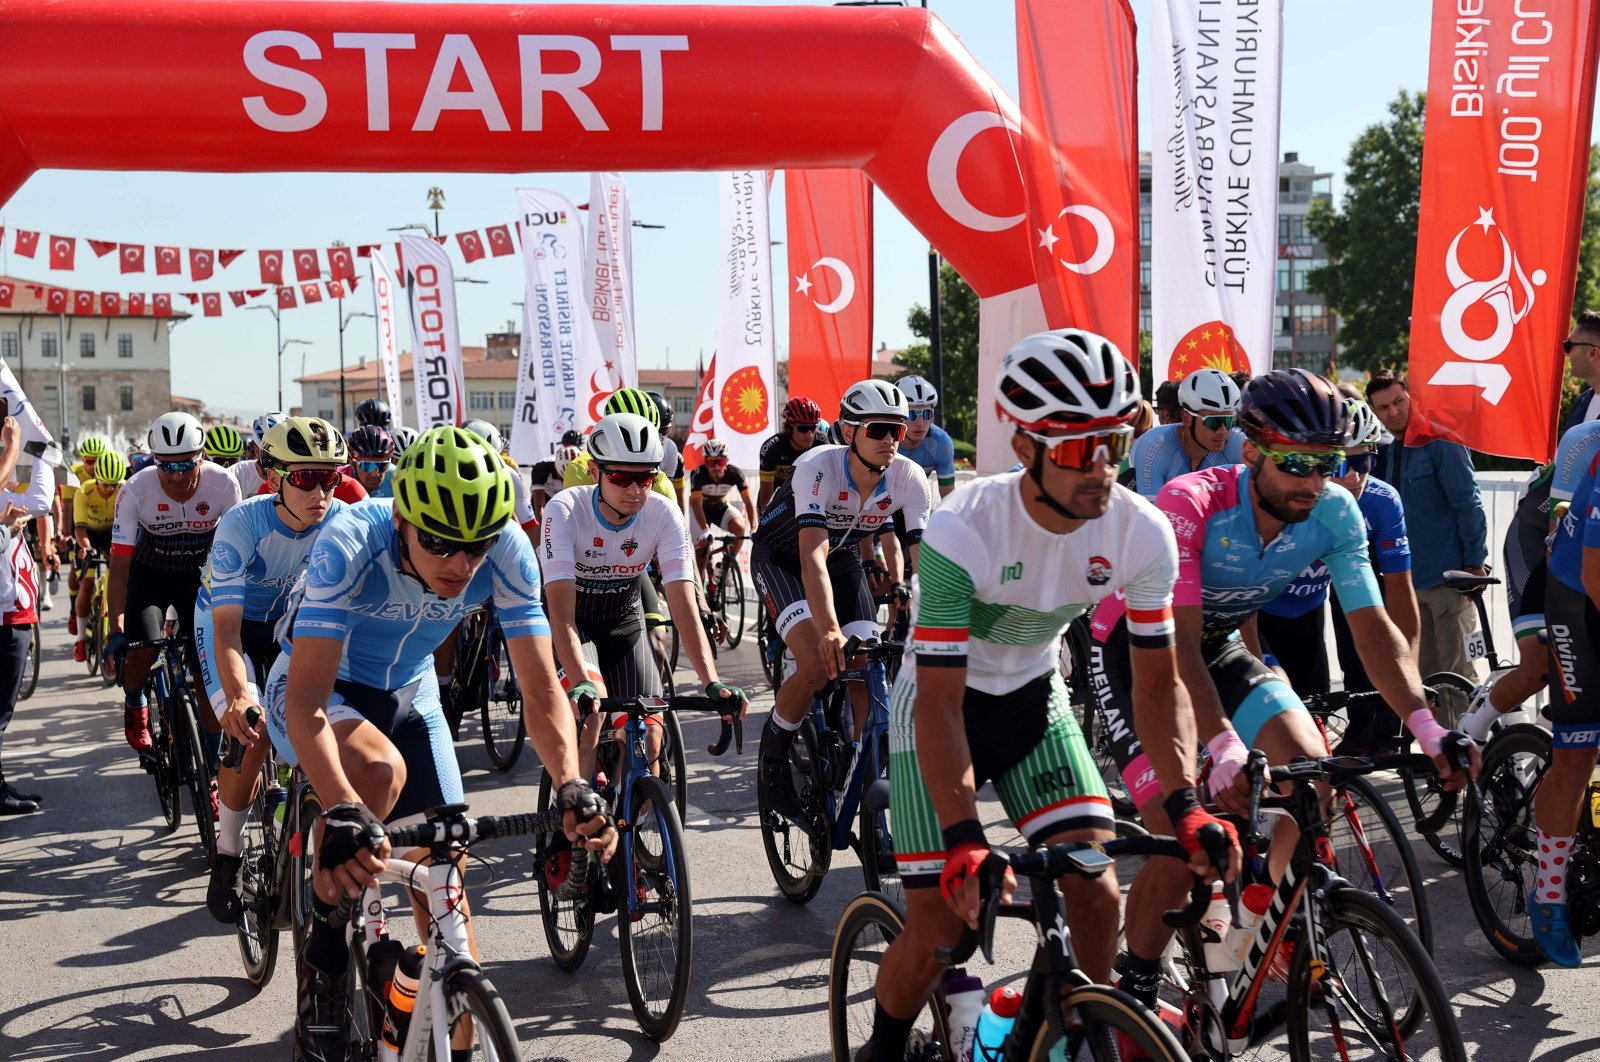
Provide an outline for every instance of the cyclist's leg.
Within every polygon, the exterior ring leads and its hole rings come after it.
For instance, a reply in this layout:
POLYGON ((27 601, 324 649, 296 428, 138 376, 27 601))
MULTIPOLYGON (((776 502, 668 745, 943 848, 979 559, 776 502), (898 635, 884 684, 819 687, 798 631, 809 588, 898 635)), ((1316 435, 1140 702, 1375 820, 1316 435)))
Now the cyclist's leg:
POLYGON ((756 548, 752 558, 752 575, 761 596, 774 620, 778 634, 795 657, 795 672, 777 691, 768 730, 776 728, 791 734, 798 728, 808 709, 815 691, 825 684, 826 678, 818 648, 820 641, 798 569, 776 559, 764 549, 756 548))
POLYGON ((734 537, 727 545, 727 554, 723 563, 736 564, 743 547, 744 540, 749 532, 748 521, 739 509, 730 505, 725 507, 723 516, 719 523, 720 527, 734 537))
POLYGON ((1507 590, 1518 657, 1517 666, 1512 670, 1500 675, 1490 688, 1488 702, 1495 712, 1503 714, 1514 710, 1547 686, 1549 657, 1545 644, 1545 591, 1547 576, 1547 564, 1542 558, 1520 587, 1514 586, 1508 575, 1507 590))
POLYGON ((1302 696, 1325 694, 1331 688, 1327 655, 1325 649, 1326 603, 1319 603, 1316 607, 1294 617, 1272 615, 1264 611, 1257 613, 1258 627, 1265 646, 1270 644, 1270 652, 1296 692, 1302 696))
MULTIPOLYGON (((121 663, 118 678, 124 689, 124 715, 125 737, 131 747, 142 753, 151 750, 152 744, 149 727, 149 709, 143 691, 144 684, 156 659, 156 650, 147 649, 128 653, 121 663)), ((134 564, 129 570, 123 629, 129 643, 154 640, 161 637, 167 600, 154 584, 154 577, 160 573, 148 573, 141 567, 134 564)))
MULTIPOLYGON (((614 628, 594 638, 593 645, 608 696, 615 698, 630 698, 662 695, 662 683, 646 636, 643 613, 641 609, 620 620, 614 628)), ((646 751, 654 773, 659 773, 658 762, 661 746, 661 718, 653 715, 646 718, 646 751)), ((611 726, 621 726, 626 718, 620 716, 611 720, 611 726)))
MULTIPOLYGON (((837 551, 838 561, 831 560, 828 567, 836 616, 845 638, 856 637, 866 642, 881 634, 871 593, 858 551, 852 549, 837 551)), ((870 708, 870 697, 865 683, 851 683, 848 688, 853 710, 856 735, 863 733, 870 708)), ((853 667, 858 661, 848 661, 853 667)))

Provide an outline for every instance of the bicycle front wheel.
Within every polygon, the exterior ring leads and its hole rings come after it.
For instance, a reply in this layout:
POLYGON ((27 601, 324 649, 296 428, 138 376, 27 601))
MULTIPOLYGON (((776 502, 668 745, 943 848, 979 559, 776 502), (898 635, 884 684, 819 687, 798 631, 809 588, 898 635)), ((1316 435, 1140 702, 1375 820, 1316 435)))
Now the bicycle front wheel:
POLYGON ((277 783, 270 755, 263 766, 256 794, 247 809, 238 889, 242 913, 236 927, 236 935, 247 980, 256 988, 264 988, 270 981, 274 972, 278 943, 278 933, 274 926, 276 902, 277 858, 274 814, 266 811, 266 798, 269 788, 277 783))
POLYGON ((740 644, 745 628, 745 617, 746 605, 744 577, 736 560, 726 559, 723 565, 723 576, 719 586, 720 608, 727 626, 727 648, 734 649, 740 644))
POLYGON ((1162 1062, 1187 1062, 1189 1057, 1172 1031, 1130 996, 1118 989, 1099 985, 1087 985, 1073 990, 1061 1004, 1068 1035, 1064 1043, 1048 1022, 1043 1023, 1035 1036, 1028 1058, 1036 1062, 1066 1059, 1119 1059, 1123 1043, 1133 1043, 1144 1053, 1140 1057, 1162 1062))
POLYGON ((659 778, 671 789, 680 824, 686 823, 687 797, 687 771, 684 738, 680 721, 674 711, 662 712, 662 746, 656 766, 659 778))
MULTIPOLYGON (((573 972, 583 963, 591 944, 594 928, 594 910, 590 899, 597 860, 588 860, 585 872, 589 880, 581 894, 572 898, 558 898, 550 880, 558 876, 562 881, 570 870, 571 850, 564 837, 554 834, 541 835, 535 851, 536 869, 534 876, 537 883, 542 924, 551 955, 557 966, 565 972, 573 972)), ((553 808, 554 796, 552 783, 548 770, 542 770, 536 806, 540 812, 553 808)))
MULTIPOLYGON (((502 998, 482 970, 476 967, 462 967, 451 974, 445 985, 446 1019, 450 1027, 452 1045, 459 1044, 466 1038, 466 1028, 471 1030, 471 1043, 475 1046, 474 1059, 482 1058, 486 1062, 519 1062, 521 1052, 512 1021, 502 998)), ((429 1059, 438 1062, 430 1044, 429 1059)))
MULTIPOLYGON (((900 908, 882 893, 868 892, 856 896, 845 908, 834 935, 829 964, 828 1009, 832 1062, 851 1062, 872 1033, 879 970, 888 947, 904 929, 904 917, 900 908)), ((949 1036, 941 1007, 928 1005, 917 1015, 912 1035, 947 1045, 949 1036)))
POLYGON ((1465 819, 1465 880, 1473 912, 1489 943, 1508 961, 1525 966, 1538 966, 1546 957, 1534 939, 1527 901, 1538 872, 1537 830, 1534 819, 1534 796, 1551 762, 1553 751, 1551 734, 1532 723, 1512 725, 1495 736, 1485 750, 1478 783, 1482 800, 1469 801, 1465 819))
POLYGON ((1320 901, 1321 947, 1316 949, 1305 931, 1296 941, 1286 988, 1290 1058, 1308 1061, 1335 1057, 1347 1060, 1384 1059, 1464 1061, 1467 1057, 1447 992, 1429 954, 1395 911, 1379 899, 1351 886, 1342 886, 1320 901), (1414 1014, 1401 1013, 1407 1000, 1413 1000, 1414 1014))
POLYGON ((658 778, 644 777, 633 784, 630 806, 631 840, 624 870, 632 876, 626 883, 625 901, 619 904, 619 931, 625 983, 631 1005, 642 1030, 658 1043, 670 1037, 678 1026, 686 1002, 692 965, 692 907, 690 881, 682 830, 669 789, 658 778))
POLYGON ((818 753, 816 730, 807 718, 794 736, 790 749, 789 765, 796 789, 808 811, 805 822, 790 819, 769 806, 762 774, 757 770, 757 806, 764 850, 775 881, 785 898, 797 904, 805 904, 814 898, 831 864, 832 847, 825 804, 826 798, 818 753))
POLYGON ((189 791, 202 850, 208 866, 214 862, 216 851, 216 824, 211 797, 214 776, 207 760, 202 743, 207 740, 216 740, 202 729, 193 697, 185 687, 180 686, 174 689, 173 707, 181 716, 181 729, 185 734, 180 761, 181 774, 189 791))
POLYGON ((485 694, 480 703, 483 741, 490 761, 499 771, 509 771, 519 759, 525 744, 525 727, 520 690, 515 681, 503 633, 496 628, 491 635, 490 653, 486 663, 489 670, 485 680, 485 694))
POLYGON ((1326 815, 1338 873, 1350 883, 1388 903, 1410 927, 1426 949, 1432 950, 1433 935, 1423 879, 1407 834, 1389 805, 1367 778, 1355 777, 1343 781, 1331 796, 1332 805, 1326 815))

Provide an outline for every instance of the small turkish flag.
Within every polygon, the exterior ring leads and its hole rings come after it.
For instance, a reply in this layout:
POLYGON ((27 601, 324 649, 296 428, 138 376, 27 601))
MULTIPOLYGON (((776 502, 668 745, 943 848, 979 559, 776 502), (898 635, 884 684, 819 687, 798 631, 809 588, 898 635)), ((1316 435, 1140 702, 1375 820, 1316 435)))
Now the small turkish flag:
POLYGON ((49 286, 46 290, 46 303, 48 312, 60 314, 65 313, 68 307, 68 294, 66 290, 49 286))
POLYGON ((313 249, 302 249, 294 251, 294 260, 297 280, 302 282, 316 280, 320 272, 317 252, 313 249))
POLYGON ((221 268, 227 268, 238 258, 245 253, 241 250, 227 250, 219 249, 216 254, 217 265, 221 268))
POLYGON ((281 310, 295 308, 297 304, 294 288, 285 286, 277 289, 278 308, 281 310))
POLYGON ((156 256, 156 275, 180 275, 182 271, 182 262, 179 249, 175 247, 156 246, 155 250, 156 256))
POLYGON ((259 254, 261 281, 264 285, 278 286, 283 283, 282 253, 278 251, 263 251, 259 254))
POLYGON ((477 261, 485 257, 485 251, 480 236, 476 230, 457 234, 456 237, 465 261, 469 263, 477 261))
POLYGON ((222 313, 220 298, 220 293, 214 292, 205 292, 203 296, 204 316, 209 317, 220 317, 222 313))
POLYGON ((344 298, 346 293, 344 283, 338 280, 332 280, 327 283, 328 294, 331 298, 340 299, 344 298))
POLYGON ((76 238, 67 236, 53 236, 50 240, 50 255, 49 264, 51 269, 62 270, 72 270, 74 267, 76 238))
POLYGON ((88 291, 77 291, 73 292, 74 300, 74 313, 80 315, 93 315, 95 311, 95 293, 88 291))
POLYGON ((372 251, 379 249, 380 245, 359 245, 357 249, 357 257, 364 258, 369 258, 372 251))
POLYGON ((124 245, 120 247, 119 257, 120 269, 123 274, 138 273, 144 272, 145 266, 145 249, 143 245, 124 245))
POLYGON ((307 305, 322 301, 322 296, 320 285, 314 282, 301 284, 300 289, 303 303, 307 305))
POLYGON ((326 251, 330 277, 334 280, 349 280, 355 277, 353 254, 350 247, 331 247, 326 251))
POLYGON ((510 233, 509 225, 502 225, 489 228, 485 230, 491 252, 496 258, 514 253, 514 247, 510 233))
POLYGON ((142 293, 129 293, 127 300, 127 313, 131 316, 142 316, 145 312, 145 295, 142 293))
POLYGON ((14 292, 14 286, 9 282, 0 282, 0 308, 10 308, 13 302, 14 292))
POLYGON ((172 313, 170 293, 157 293, 152 296, 153 304, 153 315, 159 317, 170 317, 172 313))
POLYGON ((121 315, 121 299, 119 294, 107 292, 100 295, 100 311, 103 316, 112 317, 121 315))
POLYGON ((233 303, 236 307, 244 307, 247 297, 245 291, 232 291, 228 293, 233 303))
POLYGON ((199 281, 210 279, 213 275, 215 259, 213 251, 201 249, 191 249, 189 253, 190 274, 192 280, 199 281))
POLYGON ((117 249, 118 245, 113 241, 100 241, 89 239, 88 242, 93 251, 98 258, 102 258, 113 251, 117 249))
POLYGON ((39 237, 39 233, 22 230, 17 230, 15 234, 14 247, 15 253, 32 259, 36 254, 39 237))

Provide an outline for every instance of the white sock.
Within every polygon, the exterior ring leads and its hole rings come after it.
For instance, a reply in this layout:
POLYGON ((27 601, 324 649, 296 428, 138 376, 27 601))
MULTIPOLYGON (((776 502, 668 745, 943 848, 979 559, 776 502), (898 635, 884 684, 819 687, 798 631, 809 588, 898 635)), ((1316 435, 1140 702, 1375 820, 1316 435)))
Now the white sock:
POLYGON ((449 688, 453 683, 453 675, 441 675, 436 678, 441 691, 449 688))
POLYGON ((79 629, 76 638, 76 643, 82 643, 86 641, 85 620, 80 617, 78 625, 79 629))
POLYGON ((248 810, 233 810, 224 803, 219 802, 219 815, 216 841, 218 853, 236 857, 242 853, 245 825, 248 818, 248 810))

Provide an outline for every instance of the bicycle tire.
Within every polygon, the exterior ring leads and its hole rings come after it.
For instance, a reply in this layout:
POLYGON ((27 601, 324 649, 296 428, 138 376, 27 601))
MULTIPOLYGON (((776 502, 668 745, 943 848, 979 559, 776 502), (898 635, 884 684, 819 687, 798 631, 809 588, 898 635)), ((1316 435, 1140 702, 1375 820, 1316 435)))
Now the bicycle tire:
MULTIPOLYGON (((534 876, 539 896, 541 920, 552 959, 558 968, 570 974, 582 965, 592 942, 595 918, 588 891, 576 899, 558 899, 549 885, 546 875, 546 862, 556 854, 549 850, 555 835, 541 835, 535 848, 536 870, 534 876)), ((541 812, 552 807, 554 796, 552 783, 548 770, 542 769, 536 805, 541 812)), ((598 861, 589 860, 588 873, 592 881, 598 861)))
MULTIPOLYGON (((905 929, 902 909, 882 893, 868 891, 855 896, 841 914, 829 952, 828 1009, 831 1055, 834 1062, 854 1062, 855 1054, 870 1036, 876 995, 877 969, 883 949, 905 929), (863 966, 860 977, 851 977, 858 955, 863 966)), ((949 1033, 942 1007, 929 1003, 915 1018, 915 1028, 926 1037, 947 1045, 949 1033)))
POLYGON ((519 759, 526 744, 526 726, 523 714, 521 694, 512 669, 503 632, 497 629, 491 632, 490 652, 485 662, 488 672, 484 679, 484 695, 480 701, 482 734, 486 752, 492 765, 501 772, 510 771, 519 759))
POLYGON ((215 862, 217 822, 212 813, 211 788, 214 776, 207 762, 202 743, 207 736, 198 717, 196 703, 186 685, 174 685, 174 706, 181 715, 181 728, 184 732, 183 751, 179 760, 180 771, 185 787, 189 790, 194 816, 203 854, 208 867, 215 862))
POLYGON ((1073 989, 1062 1002, 1063 1016, 1067 1025, 1069 1036, 1065 1052, 1057 1053, 1058 1037, 1049 1022, 1043 1022, 1036 1033, 1028 1055, 1030 1062, 1046 1062, 1058 1058, 1120 1058, 1115 1044, 1107 1044, 1108 1050, 1101 1051, 1101 1037, 1109 1038, 1118 1031, 1137 1045, 1152 1062, 1188 1062, 1189 1057, 1172 1030, 1125 992, 1109 986, 1086 985, 1073 989))
POLYGON ((278 948, 278 933, 274 925, 276 903, 277 853, 274 823, 265 810, 266 791, 277 782, 271 756, 264 758, 256 793, 247 809, 238 885, 241 913, 236 929, 236 937, 247 981, 257 989, 265 988, 273 976, 278 948))
MULTIPOLYGON (((1475 688, 1474 682, 1453 672, 1438 672, 1427 677, 1423 684, 1435 690, 1438 696, 1435 708, 1438 722, 1450 728, 1465 708, 1475 688)), ((1401 775, 1414 824, 1430 816, 1444 795, 1443 783, 1433 772, 1425 772, 1420 779, 1414 771, 1401 771, 1401 775)), ((1464 843, 1463 818, 1464 800, 1455 796, 1455 810, 1447 825, 1436 832, 1416 831, 1440 857, 1453 866, 1465 866, 1462 851, 1464 843)))
POLYGON ((173 734, 162 702, 155 694, 154 683, 147 683, 145 693, 148 710, 148 726, 153 744, 149 754, 152 763, 151 770, 164 820, 169 834, 175 832, 182 823, 182 811, 178 793, 179 785, 173 734))
MULTIPOLYGON (((888 809, 874 811, 869 808, 863 792, 858 819, 857 844, 866 890, 883 893, 899 906, 904 907, 904 889, 894 858, 893 838, 888 809)), ((888 734, 882 735, 879 761, 883 768, 883 777, 888 778, 888 734)))
POLYGON ((825 787, 817 754, 817 735, 811 720, 807 717, 795 734, 790 749, 790 766, 801 799, 812 809, 809 824, 795 823, 768 807, 762 772, 757 771, 757 807, 764 851, 775 882, 786 899, 797 904, 805 904, 815 897, 831 863, 832 848, 825 806, 825 787), (803 854, 807 863, 793 862, 803 854))
POLYGON ((1551 761, 1554 746, 1550 733, 1536 724, 1526 723, 1505 728, 1485 747, 1478 785, 1482 800, 1469 800, 1464 822, 1466 842, 1464 877, 1474 916, 1492 947, 1505 959, 1520 966, 1535 967, 1548 961, 1533 937, 1527 899, 1537 874, 1537 845, 1533 795, 1551 761), (1532 756, 1532 764, 1521 760, 1532 756))
POLYGON ((1430 953, 1434 939, 1424 880, 1406 832, 1389 804, 1366 777, 1352 777, 1341 782, 1333 795, 1344 798, 1327 817, 1339 874, 1355 886, 1390 903, 1430 953), (1338 830, 1342 827, 1351 840, 1348 846, 1341 842, 1338 830), (1340 858, 1341 853, 1355 849, 1354 858, 1340 858), (1387 899, 1378 889, 1380 881, 1387 899))
POLYGON ((305 944, 311 921, 315 841, 313 827, 323 809, 313 790, 307 785, 298 788, 297 796, 289 813, 293 815, 289 865, 286 869, 289 911, 289 925, 297 975, 300 971, 305 944))
MULTIPOLYGON (((501 996, 481 969, 475 966, 464 966, 451 973, 445 984, 446 1021, 450 1024, 452 1038, 460 1021, 472 1021, 476 1046, 475 1059, 480 1057, 486 1062, 520 1062, 521 1049, 512 1020, 501 996)), ((428 1059, 438 1061, 430 1043, 428 1059)))
POLYGON ((680 1022, 687 999, 693 957, 692 892, 683 832, 669 788, 657 778, 645 776, 634 782, 631 792, 628 829, 631 835, 624 872, 633 876, 623 884, 627 894, 619 901, 618 918, 624 980, 631 1007, 642 1030, 657 1043, 670 1039, 680 1022), (647 967, 654 956, 665 960, 662 969, 652 973, 647 967))
POLYGON ((659 777, 672 792, 681 825, 686 823, 687 801, 687 770, 684 738, 680 721, 675 712, 669 711, 663 712, 663 745, 657 766, 659 777))
POLYGON ((762 668, 771 688, 775 692, 781 685, 783 677, 782 664, 782 656, 783 650, 781 644, 775 654, 770 651, 773 644, 777 640, 775 632, 771 631, 770 622, 763 607, 757 623, 757 644, 762 668))
POLYGON ((722 614, 728 630, 727 647, 732 650, 740 645, 745 630, 746 614, 746 601, 744 576, 736 560, 725 558, 723 565, 723 572, 719 587, 722 614), (736 623, 732 618, 736 611, 736 623))
POLYGON ((38 623, 26 625, 29 632, 29 645, 26 656, 22 684, 18 700, 28 700, 36 690, 40 668, 40 636, 38 623))
MULTIPOLYGON (((1326 966, 1313 987, 1312 956, 1306 930, 1298 937, 1287 980, 1289 1055, 1304 1062, 1331 1057, 1326 1042, 1321 1049, 1314 1046, 1311 1025, 1313 1015, 1340 1006, 1350 1015, 1338 1023, 1339 1055, 1350 1062, 1362 1057, 1437 1059, 1465 1062, 1467 1056, 1447 993, 1430 955, 1394 910, 1377 898, 1351 886, 1340 886, 1312 901, 1320 904, 1326 966), (1351 974, 1370 979, 1381 947, 1411 980, 1419 1008, 1410 1030, 1376 1005, 1376 1014, 1360 998, 1360 988, 1351 974), (1384 1032, 1388 1042, 1380 1046, 1381 1055, 1362 1056, 1353 1052, 1362 1045, 1352 1033, 1360 1032, 1357 1011, 1366 1019, 1366 1033, 1384 1032), (1339 933, 1351 930, 1350 960, 1340 961, 1339 933), (1401 1043, 1393 1042, 1397 1026, 1401 1043)), ((1373 993, 1374 1001, 1391 990, 1373 993)))
POLYGON ((102 671, 100 656, 101 643, 100 638, 100 622, 98 600, 91 594, 90 613, 79 621, 83 624, 83 631, 86 649, 86 663, 90 677, 99 677, 102 671))

